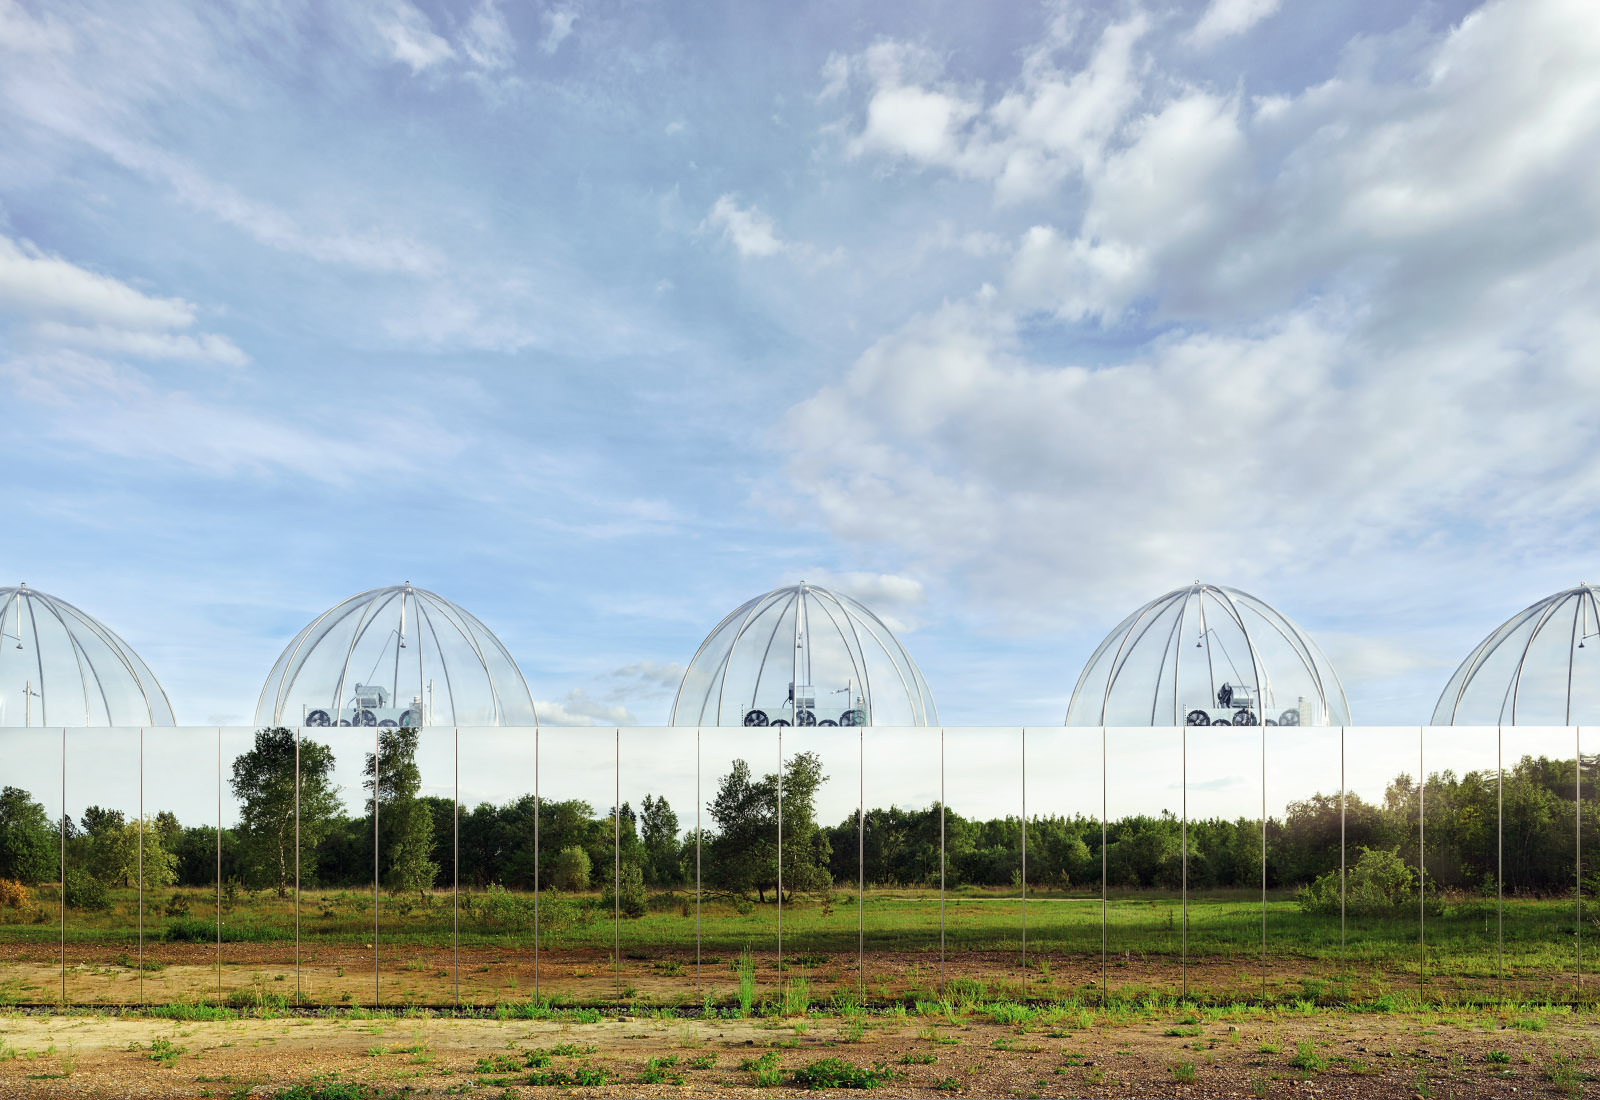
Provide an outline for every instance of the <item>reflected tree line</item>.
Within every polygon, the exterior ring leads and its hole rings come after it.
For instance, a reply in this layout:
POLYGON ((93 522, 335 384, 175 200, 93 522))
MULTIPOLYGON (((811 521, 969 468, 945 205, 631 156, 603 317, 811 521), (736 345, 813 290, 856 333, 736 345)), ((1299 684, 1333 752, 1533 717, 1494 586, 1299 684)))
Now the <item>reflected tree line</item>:
MULTIPOLYGON (((532 796, 459 809, 449 799, 422 795, 415 728, 381 729, 377 753, 364 756, 364 813, 347 815, 333 779, 334 755, 327 746, 278 727, 257 731, 251 748, 233 760, 227 782, 238 809, 237 827, 182 823, 168 811, 139 822, 120 811, 93 805, 66 823, 68 906, 89 909, 108 907, 107 891, 138 883, 141 836, 145 887, 209 887, 217 881, 219 838, 222 882, 286 896, 295 888, 297 826, 300 881, 318 887, 371 887, 375 830, 380 885, 395 896, 449 888, 459 841, 459 881, 465 889, 533 890, 584 892, 619 884, 617 907, 632 917, 646 913, 646 892, 694 885, 698 839, 703 889, 742 908, 772 902, 778 894, 778 777, 735 760, 707 806, 713 825, 697 838, 664 798, 647 794, 640 805, 600 809, 583 800, 532 796)), ((1505 892, 1528 895, 1570 893, 1574 884, 1577 800, 1574 761, 1525 756, 1500 777, 1496 770, 1431 773, 1424 789, 1408 774, 1395 777, 1380 803, 1317 793, 1265 824, 1267 886, 1299 890, 1306 909, 1324 906, 1341 862, 1341 829, 1352 874, 1395 902, 1426 889, 1493 897, 1503 839, 1505 892), (1425 806, 1427 884, 1416 878, 1419 811, 1425 806)), ((802 752, 786 761, 782 785, 782 892, 787 901, 855 885, 859 873, 873 887, 931 887, 940 883, 941 823, 948 887, 1012 887, 1021 882, 1021 819, 973 819, 941 807, 871 809, 859 834, 855 814, 831 828, 816 821, 817 797, 827 780, 820 757, 802 752)), ((1183 879, 1182 821, 1168 812, 1108 821, 1104 831, 1104 874, 1110 887, 1178 890, 1183 879)), ((1102 873, 1102 826, 1097 817, 1031 816, 1026 829, 1029 889, 1098 891, 1102 873)), ((1263 827, 1259 818, 1189 820, 1187 874, 1190 890, 1260 889, 1263 827)), ((0 880, 30 885, 58 881, 61 826, 28 791, 9 785, 0 790, 0 880)), ((1600 808, 1586 789, 1582 811, 1590 823, 1600 808)), ((1600 758, 1584 757, 1587 772, 1600 758)))

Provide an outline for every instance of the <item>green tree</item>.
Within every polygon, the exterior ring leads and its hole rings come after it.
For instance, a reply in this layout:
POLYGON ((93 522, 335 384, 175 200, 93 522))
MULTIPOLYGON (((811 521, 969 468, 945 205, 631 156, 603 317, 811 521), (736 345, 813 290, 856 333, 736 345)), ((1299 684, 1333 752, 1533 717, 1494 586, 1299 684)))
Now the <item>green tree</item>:
POLYGON ((665 798, 654 798, 647 793, 642 804, 641 815, 641 827, 643 854, 643 869, 646 879, 653 885, 669 886, 681 883, 684 879, 678 835, 678 818, 665 798))
POLYGON ((30 884, 53 879, 59 872, 59 832, 41 804, 34 801, 28 791, 14 786, 5 786, 0 792, 0 877, 30 884))
MULTIPOLYGON (((366 754, 364 789, 372 793, 376 782, 376 805, 380 861, 387 860, 380 880, 392 894, 415 891, 421 896, 433 886, 439 867, 432 859, 433 819, 427 803, 418 797, 421 785, 420 769, 415 760, 419 733, 412 727, 384 728, 379 731, 378 755, 366 754)), ((366 806, 369 820, 376 809, 370 796, 366 806)))
POLYGON ((588 854, 581 846, 573 845, 562 849, 557 853, 550 875, 551 884, 555 889, 565 891, 583 891, 589 888, 592 864, 588 854))
MULTIPOLYGON (((295 869, 294 852, 296 821, 296 733, 290 729, 280 727, 256 730, 253 748, 233 760, 230 787, 240 806, 240 839, 247 880, 274 884, 278 897, 286 897, 295 869)), ((337 788, 331 780, 335 757, 326 745, 301 738, 298 749, 299 800, 298 809, 299 838, 303 859, 310 856, 325 836, 340 808, 337 788)))
MULTIPOLYGON (((769 891, 776 891, 778 883, 778 776, 769 774, 755 781, 745 760, 735 760, 729 774, 722 779, 709 809, 718 829, 710 844, 710 880, 714 888, 739 897, 754 891, 763 904, 769 891)), ((826 780, 819 757, 807 751, 790 758, 785 764, 782 788, 783 862, 782 881, 785 897, 825 891, 833 884, 828 868, 831 848, 827 833, 815 823, 815 800, 818 789, 826 780)))

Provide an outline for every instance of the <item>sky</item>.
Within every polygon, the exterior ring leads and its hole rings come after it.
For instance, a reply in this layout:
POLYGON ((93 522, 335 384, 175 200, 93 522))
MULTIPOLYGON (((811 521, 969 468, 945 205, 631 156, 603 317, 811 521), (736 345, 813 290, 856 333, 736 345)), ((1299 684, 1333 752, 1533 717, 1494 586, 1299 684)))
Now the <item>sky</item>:
POLYGON ((1424 723, 1453 668, 1496 625, 1544 595, 1597 576, 1600 403, 1600 23, 1583 0, 1465 3, 697 4, 380 1, 188 4, 151 0, 0 0, 0 394, 4 399, 4 583, 26 582, 95 614, 145 657, 185 725, 246 725, 275 658, 303 624, 358 590, 410 580, 472 610, 516 655, 545 724, 662 724, 685 663, 721 616, 753 595, 802 578, 853 594, 897 626, 949 725, 1057 724, 1097 642, 1139 604, 1196 578, 1249 591, 1291 617, 1328 652, 1359 724, 1424 723))

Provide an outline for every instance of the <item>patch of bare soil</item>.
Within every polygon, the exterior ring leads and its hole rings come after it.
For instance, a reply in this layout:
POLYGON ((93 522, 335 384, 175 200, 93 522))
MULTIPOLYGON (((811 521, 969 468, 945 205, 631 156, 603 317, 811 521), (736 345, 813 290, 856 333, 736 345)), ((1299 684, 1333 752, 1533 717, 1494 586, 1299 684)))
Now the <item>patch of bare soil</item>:
POLYGON ((1245 1012, 1147 1016, 1124 1022, 1084 1017, 1013 1027, 982 1018, 904 1017, 671 1020, 622 1018, 592 1024, 413 1017, 256 1019, 203 1023, 124 1017, 0 1015, 0 1096, 268 1097, 297 1085, 323 1090, 358 1082, 369 1096, 475 1094, 484 1087, 514 1096, 561 1092, 581 1096, 797 1096, 793 1072, 830 1058, 892 1074, 861 1096, 1485 1097, 1582 1096, 1600 1073, 1600 1021, 1588 1013, 1368 1015, 1328 1012, 1310 1015, 1245 1012))

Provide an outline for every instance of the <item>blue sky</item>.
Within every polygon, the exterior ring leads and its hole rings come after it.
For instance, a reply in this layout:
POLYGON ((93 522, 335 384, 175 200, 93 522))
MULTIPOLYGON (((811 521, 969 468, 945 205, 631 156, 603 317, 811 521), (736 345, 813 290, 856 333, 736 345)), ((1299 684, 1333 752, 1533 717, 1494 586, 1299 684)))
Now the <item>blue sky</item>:
POLYGON ((1077 673, 1100 638, 1137 604, 1197 577, 1255 592, 1316 636, 1342 672, 1357 722, 1424 722, 1449 672, 1486 632, 1537 597, 1595 575, 1600 247, 1600 27, 1582 2, 1290 5, 1264 0, 1179 4, 707 5, 359 2, 214 5, 0 1, 0 391, 5 397, 5 572, 97 614, 140 651, 166 686, 181 723, 245 723, 277 652, 308 619, 359 589, 411 579, 477 613, 515 653, 547 720, 628 724, 664 722, 681 665, 726 611, 767 588, 803 577, 849 590, 900 625, 950 724, 1059 723, 1077 673))

